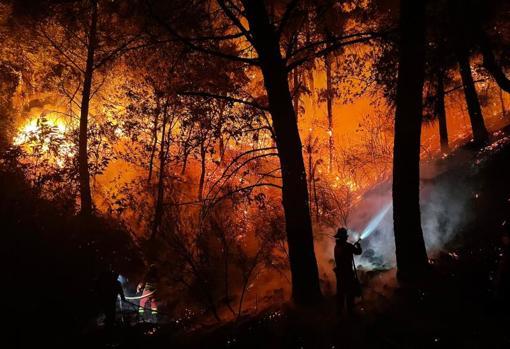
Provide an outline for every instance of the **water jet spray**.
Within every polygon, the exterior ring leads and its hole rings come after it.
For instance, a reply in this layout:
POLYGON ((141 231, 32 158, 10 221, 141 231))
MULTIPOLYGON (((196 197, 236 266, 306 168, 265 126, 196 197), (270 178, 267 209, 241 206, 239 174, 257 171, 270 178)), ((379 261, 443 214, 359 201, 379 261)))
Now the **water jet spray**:
POLYGON ((378 215, 374 216, 359 236, 358 241, 365 239, 371 235, 379 225, 392 206, 392 203, 389 203, 381 209, 377 214, 378 215))

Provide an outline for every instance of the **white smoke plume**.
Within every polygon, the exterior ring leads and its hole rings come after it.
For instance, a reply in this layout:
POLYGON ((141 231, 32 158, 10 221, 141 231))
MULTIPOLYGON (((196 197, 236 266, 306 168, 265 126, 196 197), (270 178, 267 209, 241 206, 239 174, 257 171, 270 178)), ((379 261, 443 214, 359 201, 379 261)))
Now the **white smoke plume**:
MULTIPOLYGON (((433 257, 444 248, 469 221, 469 204, 473 197, 473 193, 461 178, 450 178, 446 175, 439 175, 430 180, 423 180, 421 186, 421 214, 424 239, 429 257, 433 257)), ((396 263, 395 256, 395 244, 393 230, 393 211, 391 207, 374 231, 365 239, 361 241, 363 249, 363 254, 355 258, 356 265, 364 270, 387 269, 394 267, 396 263)), ((391 191, 391 183, 384 183, 377 186, 377 188, 365 194, 360 204, 354 209, 349 218, 349 235, 352 242, 356 241, 370 222, 392 202, 391 191)), ((324 238, 318 244, 320 258, 327 261, 320 261, 321 268, 329 268, 333 257, 334 239, 324 238)), ((334 235, 334 231, 323 232, 330 236, 334 235)))

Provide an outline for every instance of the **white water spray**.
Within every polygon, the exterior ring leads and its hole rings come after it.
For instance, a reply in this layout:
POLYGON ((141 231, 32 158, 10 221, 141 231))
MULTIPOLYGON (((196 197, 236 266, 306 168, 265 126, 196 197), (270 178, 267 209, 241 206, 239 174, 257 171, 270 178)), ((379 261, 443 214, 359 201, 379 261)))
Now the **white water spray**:
POLYGON ((377 215, 372 218, 372 219, 365 228, 360 235, 359 239, 365 239, 371 235, 379 225, 393 205, 389 203, 381 209, 377 215))

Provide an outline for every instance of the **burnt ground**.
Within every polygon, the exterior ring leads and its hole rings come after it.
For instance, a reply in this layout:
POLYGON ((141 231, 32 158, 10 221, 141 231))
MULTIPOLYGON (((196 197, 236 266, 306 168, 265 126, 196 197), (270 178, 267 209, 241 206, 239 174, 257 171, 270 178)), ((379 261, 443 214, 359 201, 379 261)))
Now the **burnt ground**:
MULTIPOLYGON (((326 298, 318 307, 298 308, 288 305, 272 308, 227 324, 205 326, 192 330, 184 330, 174 324, 142 324, 120 327, 108 337, 102 330, 59 341, 69 347, 100 348, 104 347, 127 348, 494 348, 510 348, 509 313, 498 293, 496 282, 501 255, 501 224, 509 215, 510 141, 503 132, 495 144, 481 151, 469 145, 457 150, 447 158, 437 162, 444 169, 433 181, 452 183, 459 190, 471 190, 473 197, 466 211, 476 213, 465 218, 469 222, 443 252, 431 259, 431 271, 427 279, 418 285, 397 285, 390 270, 365 274, 364 297, 358 301, 356 317, 350 318, 335 316, 335 298, 326 298)), ((56 345, 59 335, 51 341, 56 345)))

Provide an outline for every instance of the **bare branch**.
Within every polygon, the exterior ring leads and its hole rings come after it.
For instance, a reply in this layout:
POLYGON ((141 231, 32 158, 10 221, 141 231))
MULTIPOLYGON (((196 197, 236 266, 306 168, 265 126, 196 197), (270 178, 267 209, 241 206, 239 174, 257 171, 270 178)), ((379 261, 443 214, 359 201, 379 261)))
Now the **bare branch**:
MULTIPOLYGON (((461 84, 444 91, 445 96, 446 95, 451 93, 459 89, 465 88, 463 87, 466 86, 461 84)), ((475 83, 484 82, 488 80, 487 78, 482 78, 484 79, 478 79, 473 81, 473 83, 475 83)), ((434 97, 436 97, 435 94, 434 97)))
POLYGON ((169 23, 162 19, 154 13, 152 8, 149 9, 153 14, 154 18, 167 30, 169 34, 176 38, 179 41, 190 48, 196 51, 211 55, 232 61, 236 61, 251 65, 258 65, 258 60, 250 58, 242 57, 211 49, 195 44, 193 40, 178 33, 169 23))
POLYGON ((225 175, 229 170, 238 160, 247 155, 253 153, 260 151, 274 150, 276 148, 274 147, 265 147, 267 148, 253 149, 249 150, 240 154, 234 158, 224 170, 219 180, 214 183, 211 187, 209 191, 206 196, 210 196, 209 195, 221 179, 222 177, 223 179, 225 175))
POLYGON ((237 32, 239 33, 225 35, 217 36, 213 35, 209 36, 204 36, 188 37, 188 40, 193 41, 223 41, 235 39, 245 36, 245 34, 241 32, 237 32))
MULTIPOLYGON (((263 183, 258 183, 244 187, 238 188, 234 190, 230 191, 223 195, 214 199, 214 201, 212 201, 210 205, 213 206, 215 205, 222 200, 234 194, 239 192, 252 190, 257 187, 261 187, 265 186, 277 188, 281 190, 282 186, 272 183, 265 182, 263 183)), ((208 200, 210 199, 206 199, 204 200, 208 200)))
POLYGON ((67 59, 69 63, 82 73, 84 73, 84 71, 64 50, 42 29, 41 28, 41 32, 51 45, 54 48, 67 59))
POLYGON ((107 78, 106 75, 105 77, 104 75, 102 80, 91 93, 89 100, 93 100, 91 99, 98 93, 101 88, 105 83, 107 78))
POLYGON ((215 0, 222 9, 225 14, 232 22, 241 32, 252 45, 254 44, 254 41, 251 35, 247 29, 243 26, 239 19, 235 15, 228 7, 225 2, 226 1, 220 0, 215 0))
MULTIPOLYGON (((207 197, 211 194, 214 188, 221 182, 225 183, 241 169, 247 164, 252 161, 269 156, 278 156, 278 153, 263 153, 265 154, 258 155, 250 158, 244 161, 239 165, 233 169, 230 173, 227 174, 227 170, 225 170, 221 176, 218 179, 212 186, 208 192, 206 196, 207 197)), ((220 190, 218 188, 218 190, 214 196, 215 197, 217 196, 220 190)))
POLYGON ((293 52, 291 56, 286 58, 287 59, 294 56, 302 52, 311 51, 307 54, 305 54, 303 58, 297 59, 289 64, 288 63, 287 70, 290 71, 310 60, 324 56, 342 47, 366 42, 379 37, 387 35, 390 31, 384 31, 382 32, 370 32, 356 33, 340 37, 339 38, 327 39, 312 43, 306 46, 300 48, 293 52), (322 49, 316 50, 318 47, 329 44, 328 46, 322 49))
POLYGON ((117 56, 129 51, 135 50, 144 47, 148 45, 146 44, 138 45, 134 47, 129 47, 129 45, 139 39, 141 39, 137 36, 128 40, 124 43, 113 50, 107 55, 105 56, 94 65, 94 69, 98 69, 99 68, 110 60, 114 59, 117 56))
POLYGON ((197 91, 182 91, 184 92, 179 92, 180 95, 193 96, 197 96, 207 98, 212 98, 219 99, 231 102, 245 104, 264 111, 269 111, 269 108, 258 103, 254 101, 249 101, 234 97, 212 94, 207 92, 197 91))

